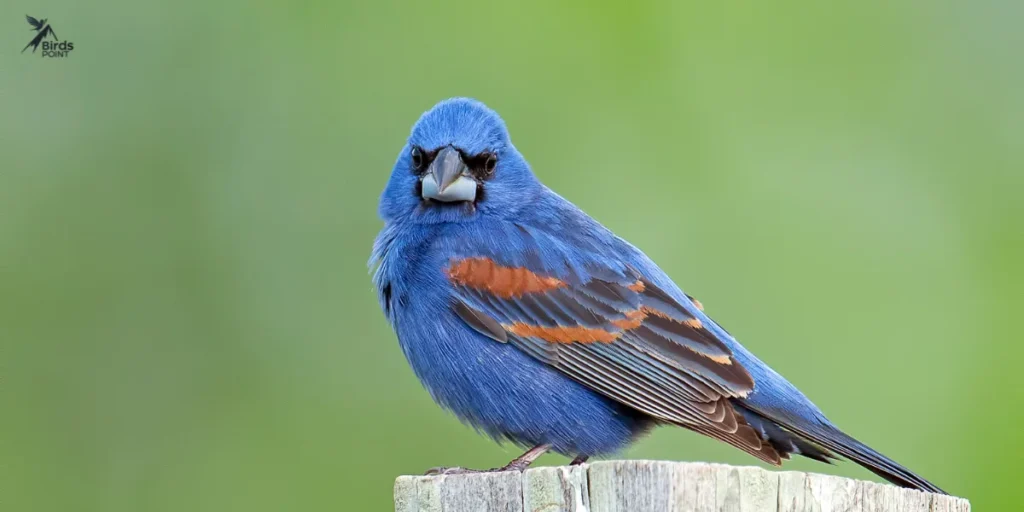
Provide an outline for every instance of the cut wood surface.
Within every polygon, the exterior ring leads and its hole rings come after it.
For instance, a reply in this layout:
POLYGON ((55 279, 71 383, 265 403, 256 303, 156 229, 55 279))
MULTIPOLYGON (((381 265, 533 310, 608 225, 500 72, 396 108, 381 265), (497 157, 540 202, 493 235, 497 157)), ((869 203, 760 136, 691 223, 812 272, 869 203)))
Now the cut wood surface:
POLYGON ((608 461, 577 466, 543 467, 517 472, 432 476, 400 476, 394 484, 395 512, 659 512, 682 511, 705 512, 806 512, 968 512, 971 504, 965 499, 900 488, 891 485, 811 473, 770 471, 755 467, 740 467, 715 464, 656 461, 608 461))

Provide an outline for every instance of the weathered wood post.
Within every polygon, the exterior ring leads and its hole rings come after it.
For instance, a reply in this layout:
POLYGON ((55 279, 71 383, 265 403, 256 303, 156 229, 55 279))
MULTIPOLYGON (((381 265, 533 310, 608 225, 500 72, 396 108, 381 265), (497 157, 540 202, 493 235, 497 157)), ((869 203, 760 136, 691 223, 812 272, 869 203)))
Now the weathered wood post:
POLYGON ((969 512, 971 504, 965 499, 904 489, 889 485, 811 473, 769 471, 754 467, 739 467, 715 464, 656 461, 608 461, 579 466, 543 467, 517 472, 438 476, 400 476, 394 484, 395 512, 671 512, 676 511, 709 512, 833 512, 969 512))

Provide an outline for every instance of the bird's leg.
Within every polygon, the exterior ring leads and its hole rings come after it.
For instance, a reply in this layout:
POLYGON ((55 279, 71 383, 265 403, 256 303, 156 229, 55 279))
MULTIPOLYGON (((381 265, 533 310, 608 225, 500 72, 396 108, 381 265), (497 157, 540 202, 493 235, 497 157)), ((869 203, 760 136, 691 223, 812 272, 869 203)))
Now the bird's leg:
POLYGON ((590 456, 581 454, 574 458, 570 463, 571 466, 575 466, 580 465, 586 463, 590 456))
POLYGON ((534 447, 529 450, 522 455, 514 459, 504 466, 504 467, 496 469, 496 471, 523 471, 528 467, 538 458, 552 448, 550 444, 542 444, 534 447))
POLYGON ((552 448, 550 444, 542 444, 534 447, 527 451, 522 455, 514 459, 503 467, 486 470, 480 470, 458 467, 440 467, 432 468, 425 473, 427 476, 478 473, 516 471, 521 472, 531 465, 535 460, 552 448))

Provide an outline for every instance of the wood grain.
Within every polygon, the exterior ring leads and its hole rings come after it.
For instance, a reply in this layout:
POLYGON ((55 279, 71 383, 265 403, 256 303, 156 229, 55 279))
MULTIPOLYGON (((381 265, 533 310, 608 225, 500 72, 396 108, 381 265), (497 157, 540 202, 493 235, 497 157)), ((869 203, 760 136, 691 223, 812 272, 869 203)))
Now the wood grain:
POLYGON ((396 512, 717 512, 970 512, 970 503, 965 499, 904 489, 890 485, 810 473, 769 471, 754 467, 740 467, 714 464, 655 461, 605 461, 587 465, 537 468, 521 473, 515 472, 436 476, 402 476, 396 480, 394 490, 396 512))

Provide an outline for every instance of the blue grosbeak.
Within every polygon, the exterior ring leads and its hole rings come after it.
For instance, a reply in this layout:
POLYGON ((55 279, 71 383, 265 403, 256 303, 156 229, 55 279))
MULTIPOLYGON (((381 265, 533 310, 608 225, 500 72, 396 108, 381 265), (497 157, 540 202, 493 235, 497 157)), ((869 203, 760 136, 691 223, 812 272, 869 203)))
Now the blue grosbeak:
MULTIPOLYGON (((574 463, 620 450, 656 425, 678 425, 732 445, 774 466, 794 453, 825 462, 841 455, 898 485, 939 493, 941 489, 836 428, 807 397, 750 352, 704 313, 701 304, 687 295, 648 257, 538 181, 510 139, 502 118, 478 101, 458 98, 444 101, 422 115, 400 153, 380 201, 379 212, 386 224, 376 239, 371 260, 380 303, 413 370, 435 400, 465 422, 495 438, 532 448, 500 470, 521 470, 549 449, 574 458, 574 463)), ((451 467, 444 472, 470 471, 451 467)))

